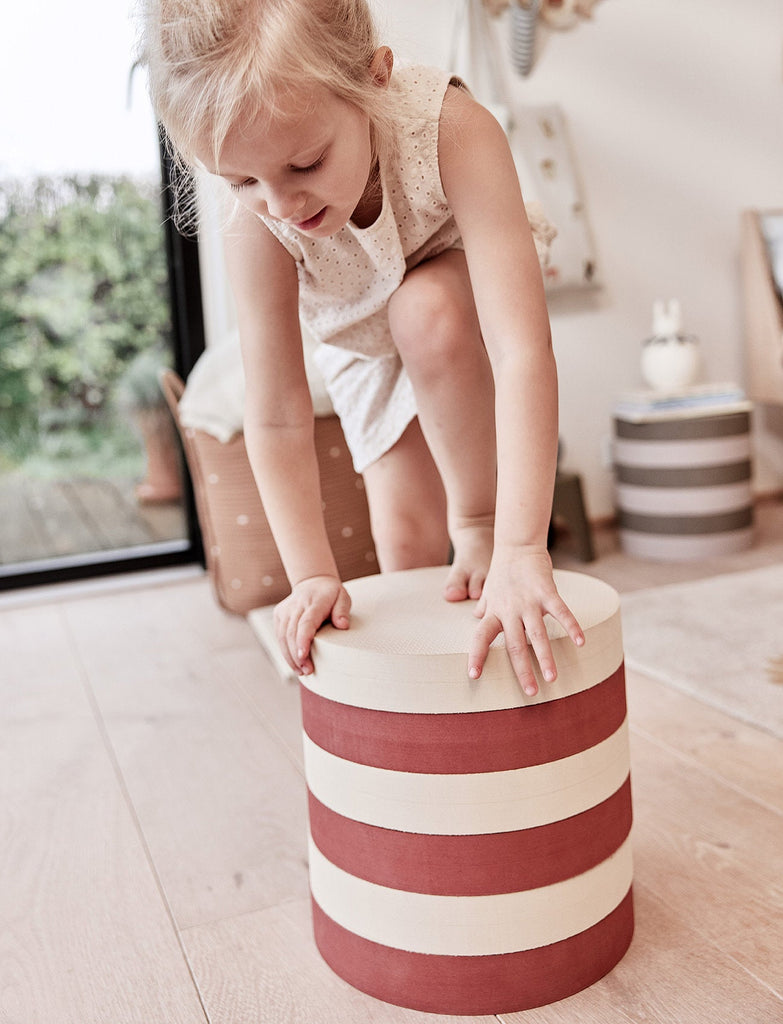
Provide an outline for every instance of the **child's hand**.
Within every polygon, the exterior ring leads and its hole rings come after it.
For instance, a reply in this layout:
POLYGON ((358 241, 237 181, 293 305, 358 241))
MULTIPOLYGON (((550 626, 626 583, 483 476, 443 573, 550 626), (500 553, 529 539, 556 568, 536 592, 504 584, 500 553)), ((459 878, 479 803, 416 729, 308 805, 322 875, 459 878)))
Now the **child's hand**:
POLYGON ((584 644, 584 635, 576 619, 558 593, 553 580, 551 561, 545 547, 529 547, 508 546, 495 548, 491 566, 475 614, 481 621, 474 634, 469 654, 469 677, 479 679, 491 642, 503 631, 505 635, 505 645, 515 673, 524 692, 534 696, 539 690, 532 667, 530 643, 545 681, 554 681, 557 673, 543 616, 548 613, 558 620, 576 645, 584 644))
POLYGON ((324 622, 330 619, 335 628, 347 629, 350 623, 349 614, 351 603, 350 597, 338 577, 319 575, 302 580, 293 587, 292 593, 275 608, 274 618, 276 634, 286 661, 298 675, 307 675, 313 673, 313 664, 310 655, 311 644, 317 631, 324 622))

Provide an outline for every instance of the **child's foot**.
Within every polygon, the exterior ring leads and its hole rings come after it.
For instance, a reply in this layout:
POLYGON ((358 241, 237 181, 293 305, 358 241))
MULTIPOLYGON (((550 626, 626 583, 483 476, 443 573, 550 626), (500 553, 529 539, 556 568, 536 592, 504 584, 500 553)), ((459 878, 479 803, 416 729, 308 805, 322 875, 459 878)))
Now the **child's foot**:
POLYGON ((452 529, 451 533, 454 550, 454 556, 444 589, 445 600, 456 602, 468 599, 476 600, 480 598, 488 571, 492 555, 494 529, 492 524, 452 529))

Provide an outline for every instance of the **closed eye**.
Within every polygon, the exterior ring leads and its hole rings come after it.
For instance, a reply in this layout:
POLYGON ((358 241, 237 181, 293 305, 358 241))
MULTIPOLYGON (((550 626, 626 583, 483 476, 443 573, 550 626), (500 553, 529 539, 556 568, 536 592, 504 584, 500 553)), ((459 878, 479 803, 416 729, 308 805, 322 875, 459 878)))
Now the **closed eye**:
POLYGON ((255 183, 256 179, 248 178, 240 182, 228 182, 229 188, 233 191, 240 191, 244 188, 249 186, 255 183))
POLYGON ((299 174, 306 174, 313 173, 319 169, 324 163, 325 157, 321 156, 318 160, 307 166, 303 167, 293 167, 292 170, 299 174))

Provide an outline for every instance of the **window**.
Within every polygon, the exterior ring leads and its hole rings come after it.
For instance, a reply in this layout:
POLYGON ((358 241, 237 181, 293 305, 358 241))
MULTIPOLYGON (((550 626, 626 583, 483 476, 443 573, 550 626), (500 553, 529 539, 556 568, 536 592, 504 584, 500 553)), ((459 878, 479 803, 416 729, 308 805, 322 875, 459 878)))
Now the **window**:
POLYGON ((178 442, 157 381, 158 370, 170 364, 185 377, 204 346, 196 243, 179 237, 166 214, 170 168, 161 155, 157 130, 140 74, 130 81, 134 27, 124 10, 92 0, 64 6, 52 0, 40 0, 7 11, 0 55, 0 88, 15 100, 3 107, 9 140, 0 164, 0 588, 197 560, 201 553, 191 494, 182 473, 178 442))

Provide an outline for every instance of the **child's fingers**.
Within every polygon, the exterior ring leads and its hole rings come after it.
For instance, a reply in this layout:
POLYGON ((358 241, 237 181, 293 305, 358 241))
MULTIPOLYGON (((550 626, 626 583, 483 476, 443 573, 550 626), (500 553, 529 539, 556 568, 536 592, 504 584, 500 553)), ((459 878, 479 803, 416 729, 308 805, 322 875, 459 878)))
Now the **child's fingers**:
POLYGON ((315 670, 310 655, 311 646, 316 634, 325 621, 330 618, 337 628, 346 629, 350 626, 350 615, 351 599, 344 587, 340 589, 330 611, 327 603, 315 603, 301 609, 295 602, 286 606, 285 602, 279 607, 278 628, 278 637, 287 661, 299 675, 309 675, 315 670))
POLYGON ((286 613, 282 606, 278 606, 275 610, 274 619, 275 631, 280 650, 286 662, 292 670, 298 674, 300 671, 300 666, 294 656, 294 649, 289 640, 289 630, 290 618, 286 613))
POLYGON ((473 634, 468 654, 468 674, 471 679, 478 679, 482 673, 491 643, 502 630, 501 622, 495 616, 484 616, 480 621, 473 634))
POLYGON ((313 615, 307 610, 303 611, 294 604, 284 601, 276 608, 275 621, 277 638, 284 657, 289 666, 299 675, 312 673, 312 663, 309 657, 311 643, 317 627, 313 628, 309 624, 313 615))
POLYGON ((350 618, 351 598, 345 589, 341 588, 333 608, 331 615, 332 622, 335 627, 341 629, 347 629, 350 624, 350 618))
POLYGON ((295 658, 299 665, 302 674, 311 674, 313 666, 309 656, 311 645, 317 631, 323 623, 324 617, 313 609, 307 609, 299 618, 292 635, 292 650, 295 658))
POLYGON ((533 697, 538 691, 538 684, 533 668, 533 654, 536 658, 545 681, 554 681, 558 675, 543 617, 539 614, 527 628, 520 619, 513 619, 504 626, 497 617, 490 615, 484 617, 475 631, 469 653, 469 676, 475 680, 481 675, 491 643, 502 631, 505 635, 505 648, 515 674, 523 691, 533 697))
POLYGON ((315 608, 309 608, 302 614, 295 632, 295 658, 300 662, 304 675, 313 672, 313 664, 309 656, 311 646, 316 634, 323 624, 329 619, 336 628, 347 629, 350 624, 350 615, 351 600, 346 590, 341 588, 330 612, 324 612, 315 608))
POLYGON ((564 601, 558 595, 557 599, 553 602, 548 611, 564 628, 572 641, 577 646, 582 646, 585 642, 585 636, 576 618, 564 601))
POLYGON ((302 674, 300 666, 294 659, 288 646, 283 640, 279 645, 280 649, 285 661, 296 675, 302 674))
MULTIPOLYGON (((557 669, 552 652, 548 632, 541 613, 537 613, 528 617, 525 624, 525 633, 539 666, 542 676, 546 682, 553 682, 557 676, 557 669)), ((523 682, 523 687, 526 693, 531 693, 523 682)), ((538 688, 534 678, 534 684, 536 688, 531 692, 536 693, 538 688)))
MULTIPOLYGON (((516 619, 507 624, 505 628, 505 647, 516 676, 523 691, 529 696, 534 696, 538 691, 538 684, 534 673, 528 637, 533 645, 533 649, 541 664, 542 655, 550 672, 554 664, 551 660, 551 650, 547 658, 548 638, 543 642, 540 631, 536 629, 526 631, 524 624, 521 620, 516 619)), ((544 638, 547 632, 543 629, 544 638)))

